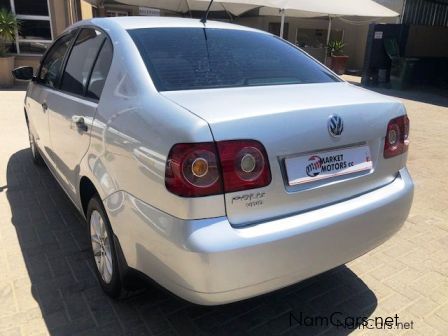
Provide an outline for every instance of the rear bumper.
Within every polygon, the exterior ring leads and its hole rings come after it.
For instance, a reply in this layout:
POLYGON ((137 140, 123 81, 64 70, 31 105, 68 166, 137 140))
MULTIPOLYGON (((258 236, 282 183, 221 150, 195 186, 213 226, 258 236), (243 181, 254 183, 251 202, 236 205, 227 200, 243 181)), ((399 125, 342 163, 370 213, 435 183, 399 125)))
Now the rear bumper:
POLYGON ((144 273, 174 293, 192 302, 208 305, 227 303, 251 297, 293 284, 343 264, 360 256, 384 242, 400 228, 408 216, 413 196, 413 183, 407 169, 402 169, 394 182, 384 187, 346 201, 312 211, 263 223, 250 227, 236 229, 231 226, 225 217, 200 220, 180 220, 158 210, 125 193, 115 196, 114 206, 110 207, 110 199, 105 200, 113 228, 120 241, 128 265, 144 273), (118 197, 121 205, 116 207, 118 197))

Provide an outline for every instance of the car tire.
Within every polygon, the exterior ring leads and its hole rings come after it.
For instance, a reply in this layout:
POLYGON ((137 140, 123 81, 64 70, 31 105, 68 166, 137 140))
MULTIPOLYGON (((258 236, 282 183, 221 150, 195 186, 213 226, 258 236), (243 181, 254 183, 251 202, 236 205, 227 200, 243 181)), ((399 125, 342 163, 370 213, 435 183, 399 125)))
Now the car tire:
POLYGON ((43 166, 44 164, 44 162, 38 148, 36 144, 35 138, 30 129, 28 124, 28 131, 30 148, 32 156, 33 163, 39 166, 43 166))
POLYGON ((88 205, 87 214, 88 231, 90 240, 91 256, 94 266, 94 270, 98 280, 102 288, 107 295, 113 298, 119 298, 122 293, 122 286, 119 266, 115 244, 114 235, 107 215, 99 195, 93 196, 88 205))

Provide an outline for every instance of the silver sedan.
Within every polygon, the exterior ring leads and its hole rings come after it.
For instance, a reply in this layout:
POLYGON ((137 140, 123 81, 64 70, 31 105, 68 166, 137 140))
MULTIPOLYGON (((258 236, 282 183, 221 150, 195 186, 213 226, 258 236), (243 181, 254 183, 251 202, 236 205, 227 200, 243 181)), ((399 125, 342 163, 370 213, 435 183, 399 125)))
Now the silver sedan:
POLYGON ((15 70, 16 78, 31 79, 25 101, 25 116, 29 129, 31 152, 36 163, 45 162, 67 195, 87 220, 92 249, 92 259, 101 287, 112 297, 120 296, 130 273, 142 273, 177 295, 196 303, 210 305, 237 301, 288 286, 357 258, 385 241, 399 229, 408 215, 413 195, 413 183, 406 167, 409 138, 409 120, 401 103, 384 96, 350 85, 298 48, 266 32, 224 23, 175 18, 99 18, 75 24, 59 37, 44 56, 38 70, 25 67, 15 70))

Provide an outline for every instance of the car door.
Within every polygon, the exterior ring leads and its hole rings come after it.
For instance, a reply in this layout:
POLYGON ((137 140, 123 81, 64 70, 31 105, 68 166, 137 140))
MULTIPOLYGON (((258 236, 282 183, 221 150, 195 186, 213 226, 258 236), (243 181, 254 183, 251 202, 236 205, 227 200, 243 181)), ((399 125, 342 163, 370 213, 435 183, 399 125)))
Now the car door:
POLYGON ((50 145, 50 137, 48 119, 48 97, 57 87, 66 54, 76 33, 72 31, 60 37, 48 51, 44 57, 37 75, 36 79, 31 82, 27 95, 26 102, 26 109, 30 126, 39 148, 47 161, 49 159, 47 150, 50 145))
POLYGON ((74 198, 79 180, 79 165, 90 144, 90 133, 98 104, 98 102, 105 79, 100 76, 97 69, 111 60, 104 61, 103 53, 111 53, 111 44, 104 32, 93 28, 82 28, 78 34, 67 59, 60 83, 59 91, 55 92, 48 99, 50 132, 51 140, 51 156, 55 171, 59 178, 61 183, 68 193, 70 197, 74 198))

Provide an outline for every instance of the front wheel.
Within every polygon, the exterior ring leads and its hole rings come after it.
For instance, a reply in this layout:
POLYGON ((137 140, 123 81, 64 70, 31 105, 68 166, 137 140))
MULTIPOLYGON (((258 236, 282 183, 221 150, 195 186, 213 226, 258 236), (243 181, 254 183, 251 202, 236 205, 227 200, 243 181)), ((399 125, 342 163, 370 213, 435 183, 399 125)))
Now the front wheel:
POLYGON ((111 226, 103 205, 98 195, 95 195, 90 201, 88 205, 87 218, 89 226, 89 231, 91 243, 91 250, 96 274, 101 286, 107 295, 113 298, 118 298, 121 294, 122 288, 119 271, 117 255, 111 226))

